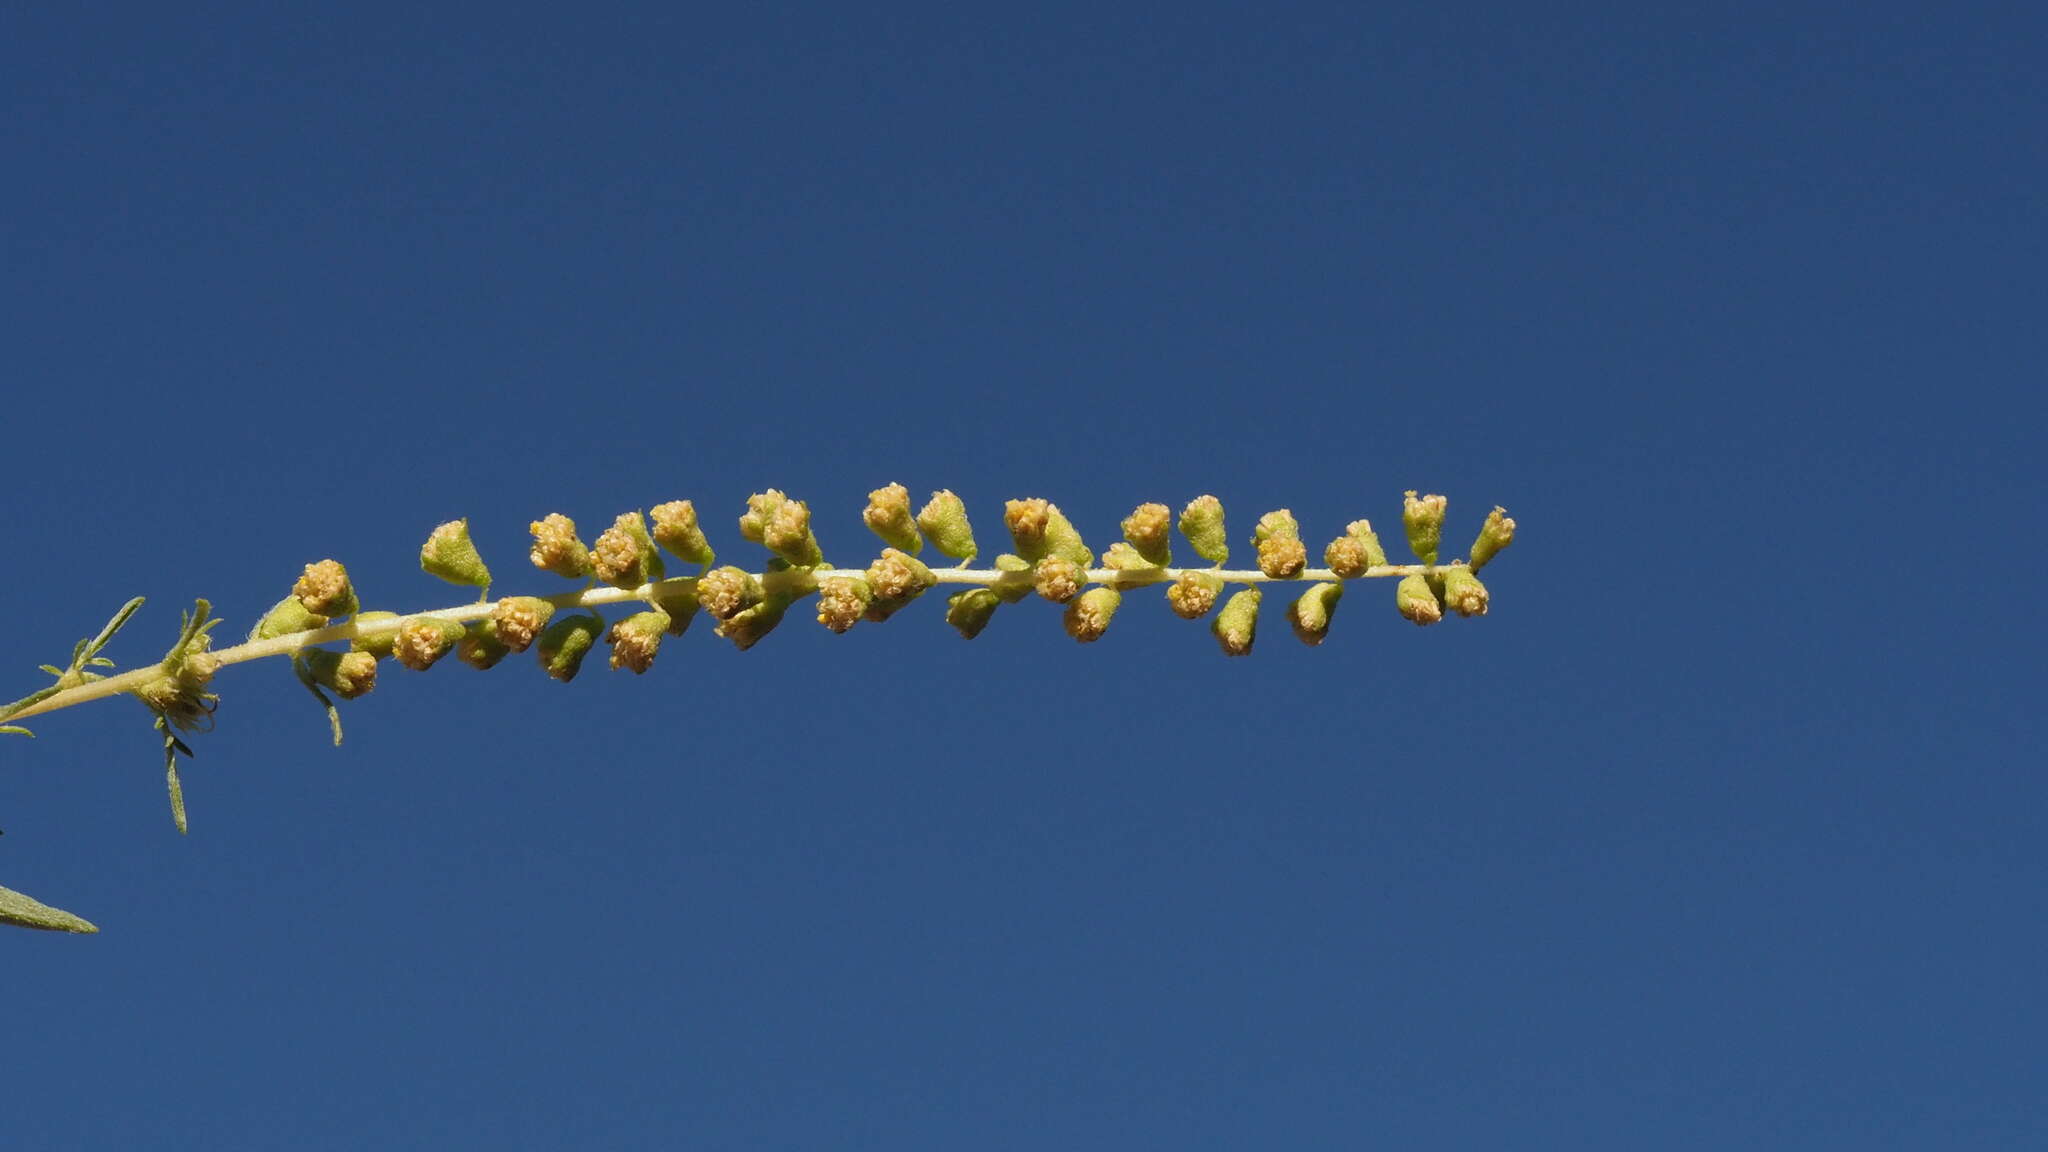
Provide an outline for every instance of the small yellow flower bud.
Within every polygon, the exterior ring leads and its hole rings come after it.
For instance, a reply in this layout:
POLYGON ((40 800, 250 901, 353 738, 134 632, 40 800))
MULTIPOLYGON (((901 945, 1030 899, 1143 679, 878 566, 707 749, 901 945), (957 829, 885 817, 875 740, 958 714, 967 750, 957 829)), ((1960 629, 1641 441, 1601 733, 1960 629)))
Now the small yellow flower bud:
POLYGON ((1403 522, 1411 549, 1425 564, 1436 564, 1447 502, 1444 496, 1435 494, 1418 497, 1414 490, 1408 490, 1404 499, 1403 522))
POLYGON ((747 499, 748 511, 740 517, 738 525, 741 536, 754 543, 764 543, 766 527, 777 509, 788 499, 780 490, 770 488, 766 492, 753 494, 747 499))
POLYGON ((1006 501, 1004 522, 1011 534, 1019 556, 1034 563, 1046 554, 1045 537, 1050 521, 1050 503, 1041 497, 1006 501))
POLYGON ((697 580, 697 594, 703 610, 720 621, 729 620, 747 608, 762 601, 763 592, 759 580, 751 574, 736 566, 725 566, 707 573, 697 580))
POLYGON ((1183 510, 1179 518, 1179 528, 1198 555, 1216 565, 1221 565, 1227 561, 1229 554, 1224 522, 1224 510, 1219 500, 1212 495, 1204 495, 1190 502, 1183 510))
POLYGON ((889 548, 866 570, 865 578, 874 595, 862 618, 872 622, 883 622, 938 582, 929 568, 901 551, 889 548))
POLYGON ((1385 565, 1388 561, 1369 520, 1362 519, 1349 523, 1345 534, 1327 546, 1324 555, 1326 565, 1337 575, 1347 579, 1363 576, 1370 568, 1385 565))
POLYGON ((1094 587, 1083 593, 1069 603, 1063 621, 1066 632, 1079 642, 1089 643, 1098 639, 1104 634, 1121 602, 1121 593, 1108 587, 1094 587))
POLYGON ((307 649, 300 656, 313 683, 327 688, 344 700, 353 700, 373 691, 377 676, 377 659, 369 653, 360 651, 338 652, 322 649, 307 649))
POLYGON ((996 609, 1003 601, 989 588, 972 588, 953 594, 947 600, 946 622, 958 630, 964 639, 973 639, 986 627, 996 609))
POLYGON ((360 606, 344 566, 335 560, 328 559, 307 566, 294 588, 294 595, 310 613, 330 619, 353 614, 360 606))
POLYGON ((1173 520, 1171 510, 1165 505, 1157 503, 1146 503, 1138 506, 1120 525, 1126 542, 1148 564, 1159 567, 1169 566, 1171 560, 1170 545, 1173 520))
POLYGON ((258 623, 249 636, 250 641, 261 640, 289 634, 314 630, 326 626, 327 618, 308 610, 297 596, 288 596, 276 604, 258 623))
POLYGON ((1514 520, 1506 516, 1504 508, 1496 506, 1489 515, 1471 549, 1470 568, 1475 573, 1513 541, 1516 525, 1514 520))
POLYGON ((457 659, 478 670, 487 670, 503 660, 512 650, 498 634, 498 629, 494 619, 487 618, 469 625, 456 650, 457 659))
POLYGON ((496 638, 512 652, 523 652, 530 646, 555 613, 555 606, 546 600, 535 597, 503 597, 494 606, 491 620, 496 638))
POLYGON ((487 589, 491 581, 490 573, 470 538, 467 519, 445 522, 435 528, 421 549, 420 560, 422 570, 447 582, 487 589))
POLYGON ((414 617, 406 620, 399 628, 394 639, 393 654, 399 663, 415 671, 426 671, 461 641, 466 631, 462 623, 429 617, 414 617))
POLYGON ((643 611, 629 616, 613 625, 606 636, 612 645, 610 665, 614 670, 625 666, 636 674, 646 673, 658 653, 662 639, 672 622, 667 613, 659 611, 643 611))
POLYGON ((1184 570, 1167 591, 1167 600, 1174 614, 1186 619, 1198 619, 1207 613, 1214 605, 1224 586, 1221 578, 1210 573, 1196 570, 1184 570))
POLYGON ((529 530, 535 539, 528 558, 535 567, 569 579, 582 579, 592 574, 593 566, 589 551, 577 535, 577 529, 573 520, 559 513, 551 513, 541 520, 530 523, 529 530))
POLYGON ((665 567, 639 511, 618 515, 614 524, 599 536, 592 551, 593 568, 598 579, 614 587, 631 590, 664 578, 665 567))
POLYGON ((916 526, 930 537, 935 548, 942 554, 957 560, 965 561, 977 555, 977 548, 963 502, 950 490, 941 490, 934 493, 917 515, 916 526))
POLYGON ((534 647, 539 662, 552 678, 567 683, 577 675, 584 658, 596 642, 604 627, 603 619, 594 613, 571 615, 557 618, 544 629, 534 647))
POLYGON ((1019 557, 1034 563, 1048 555, 1062 556, 1083 569, 1092 567, 1094 559, 1078 532, 1056 506, 1040 498, 1008 501, 1006 505, 1005 524, 1010 529, 1019 557))
POLYGON ((816 566, 823 563, 822 552, 812 533, 810 512, 805 502, 785 499, 764 522, 761 543, 794 566, 803 567, 816 566))
POLYGON ((831 577, 819 583, 817 620, 833 632, 843 634, 861 619, 874 597, 873 591, 866 581, 858 577, 831 577))
POLYGON ((1481 616, 1486 615, 1489 605, 1489 595, 1486 588, 1467 567, 1455 566, 1442 571, 1442 592, 1445 603, 1464 617, 1481 616))
POLYGON ((1255 637, 1258 609, 1263 595, 1258 588, 1247 588, 1232 595, 1212 623, 1212 631, 1227 656, 1241 656, 1250 653, 1255 637))
POLYGON ((382 611, 367 611, 356 613, 353 622, 359 634, 350 644, 350 651, 366 653, 379 660, 391 656, 396 630, 382 626, 399 620, 397 613, 382 611))
POLYGON ((937 579, 928 567, 900 550, 889 548, 866 570, 866 579, 878 599, 892 601, 909 601, 937 584, 937 579))
POLYGON ((1028 597, 1034 590, 1035 574, 1033 565, 1019 556, 1004 553, 998 555, 994 563, 995 571, 1006 574, 990 587, 1003 603, 1015 603, 1028 597))
POLYGON ((1307 551, 1299 538, 1298 524, 1288 509, 1281 509, 1265 514, 1255 527, 1253 542, 1256 547, 1260 570, 1269 577, 1285 579, 1295 576, 1306 567, 1307 551))
POLYGON ((1299 538, 1275 536, 1260 542, 1257 546, 1260 570, 1265 574, 1276 579, 1291 579, 1305 569, 1307 556, 1305 545, 1299 538))
POLYGON ((1337 538, 1327 545, 1324 554, 1325 565, 1338 577, 1349 579, 1363 576, 1370 566, 1362 542, 1354 537, 1346 535, 1337 538))
POLYGON ((649 511, 654 524, 653 537, 660 546, 687 563, 707 565, 714 561, 716 555, 702 532, 693 503, 687 499, 662 503, 649 511))
POLYGON ((1426 626, 1440 621, 1442 617, 1442 608, 1427 579, 1419 573, 1402 578, 1397 587, 1397 607, 1401 615, 1420 626, 1426 626))
POLYGON ((920 552, 923 542, 909 506, 908 491, 900 482, 869 492, 867 506, 863 512, 863 521, 885 544, 914 555, 920 552))
POLYGON ((1034 589, 1042 597, 1056 603, 1066 603, 1079 595, 1086 581, 1086 572, 1063 557, 1054 555, 1041 559, 1034 569, 1034 589))
POLYGON ((1288 616, 1291 626, 1299 639, 1311 646, 1320 645, 1327 636, 1332 617, 1344 590, 1342 583, 1322 582, 1314 584, 1289 606, 1288 616))

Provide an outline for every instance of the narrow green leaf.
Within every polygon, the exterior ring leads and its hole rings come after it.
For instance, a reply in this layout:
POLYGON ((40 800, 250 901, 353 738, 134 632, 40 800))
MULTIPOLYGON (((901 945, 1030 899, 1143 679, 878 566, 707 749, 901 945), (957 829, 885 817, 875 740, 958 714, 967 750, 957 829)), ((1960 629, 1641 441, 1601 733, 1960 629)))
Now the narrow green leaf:
MULTIPOLYGON (((108 622, 95 638, 82 644, 82 654, 86 657, 95 656, 145 603, 145 598, 137 597, 127 602, 108 622)), ((74 666, 79 662, 74 656, 74 666)))
POLYGON ((73 914, 44 904, 24 894, 4 887, 0 887, 0 923, 35 929, 88 934, 99 932, 95 925, 73 914))
POLYGON ((55 695, 63 689, 60 685, 53 684, 5 705, 0 705, 0 721, 55 695))
POLYGON ((169 798, 174 822, 181 835, 188 833, 188 825, 180 778, 178 773, 175 754, 167 749, 166 763, 169 798))
POLYGON ((19 734, 33 738, 33 733, 28 729, 16 726, 0 726, 0 734, 19 734))

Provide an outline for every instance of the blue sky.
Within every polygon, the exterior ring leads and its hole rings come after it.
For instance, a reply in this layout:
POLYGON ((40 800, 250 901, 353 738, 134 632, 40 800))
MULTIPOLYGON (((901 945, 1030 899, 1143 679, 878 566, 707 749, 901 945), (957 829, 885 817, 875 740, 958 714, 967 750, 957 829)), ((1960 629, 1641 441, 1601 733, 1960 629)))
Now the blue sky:
POLYGON ((811 502, 828 558, 865 563, 864 493, 885 482, 960 491, 989 545, 1005 498, 1052 497, 1099 550, 1134 503, 1219 494, 1241 539, 1262 510, 1291 507, 1317 544, 1360 515, 1392 527, 1404 488, 1447 492, 1458 546, 1500 502, 1523 534, 1489 573, 1494 613, 1419 631, 1394 615, 1390 584, 1354 587, 1322 648, 1296 644, 1270 599, 1257 651, 1241 661, 1140 593, 1098 645, 1072 644, 1049 604, 1020 604, 964 644, 930 603, 836 637, 799 615, 747 654, 695 628, 640 679, 594 667, 564 687, 530 665, 386 674, 338 748, 280 661, 225 670, 219 724, 186 772, 192 835, 171 830, 147 712, 122 700, 48 717, 0 751, 0 880, 97 920, 98 937, 6 934, 8 1136, 23 1148, 2015 1147, 2043 1141, 2044 787, 2028 636, 2040 636, 2036 401, 2043 351, 2044 18, 2025 6, 1855 4, 1679 11, 1656 6, 927 8, 856 14, 818 8, 429 11, 123 6, 10 14, 0 35, 0 332, 5 334, 6 668, 20 694, 129 595, 151 600, 109 655, 153 661, 192 597, 211 598, 236 636, 314 559, 340 557, 378 609, 456 603, 413 559, 433 524, 466 515, 506 591, 562 587, 522 563, 527 521, 560 510, 589 526, 669 498, 694 498, 726 556, 755 556, 731 526, 747 494, 773 484, 811 502))

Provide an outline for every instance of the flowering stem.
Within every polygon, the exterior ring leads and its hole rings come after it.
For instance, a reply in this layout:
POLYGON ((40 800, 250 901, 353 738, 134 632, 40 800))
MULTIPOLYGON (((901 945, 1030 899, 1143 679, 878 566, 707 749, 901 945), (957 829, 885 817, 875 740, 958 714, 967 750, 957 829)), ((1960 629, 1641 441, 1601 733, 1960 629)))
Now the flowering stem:
MULTIPOLYGON (((352 622, 253 641, 207 653, 217 665, 226 665, 287 654, 318 645, 369 638, 397 631, 407 620, 426 618, 462 623, 490 617, 495 605, 490 600, 361 623, 352 622)), ((1115 588, 1140 587, 1173 582, 1184 571, 1207 573, 1227 583, 1250 585, 1287 582, 1345 581, 1329 569, 1306 569, 1291 577, 1277 578, 1255 569, 1170 568, 1092 569, 1086 573, 1087 582, 1115 588)), ((161 674, 162 668, 153 664, 60 691, 0 719, 24 719, 132 691, 161 674)), ((560 609, 632 602, 656 603, 662 594, 693 589, 699 577, 689 575, 629 589, 600 585, 540 598, 560 609)), ((1031 572, 962 568, 932 569, 937 583, 988 586, 1008 581, 1028 588, 1031 572)), ((817 582, 835 577, 862 578, 865 569, 818 568, 755 573, 766 584, 801 581, 806 591, 817 582)), ((1440 565, 1375 565, 1353 580, 1436 573, 1440 565)))

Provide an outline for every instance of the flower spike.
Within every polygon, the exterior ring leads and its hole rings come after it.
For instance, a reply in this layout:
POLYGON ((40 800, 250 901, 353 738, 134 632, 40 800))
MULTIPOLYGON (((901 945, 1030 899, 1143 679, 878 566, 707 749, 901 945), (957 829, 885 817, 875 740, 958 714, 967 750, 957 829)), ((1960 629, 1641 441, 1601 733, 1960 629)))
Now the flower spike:
MULTIPOLYGON (((1042 497, 1007 501, 1002 521, 1016 550, 970 568, 979 553, 964 503, 952 490, 938 489, 913 515, 907 487, 893 483, 869 492, 861 520, 887 547, 866 569, 829 566, 815 537, 810 506, 773 488, 751 495, 737 525, 741 535, 774 553, 757 571, 716 561, 692 501, 676 499, 623 515, 587 546, 570 518, 557 512, 531 522, 533 565, 579 584, 551 595, 513 595, 486 603, 491 577, 462 519, 440 524, 420 549, 421 570, 442 580, 483 590, 476 603, 411 612, 365 611, 346 567, 331 558, 306 564, 287 596, 260 614, 245 643, 213 650, 211 605, 199 600, 161 663, 121 673, 99 652, 143 601, 132 599, 95 638, 79 642, 67 664, 43 665, 52 682, 0 708, 0 734, 28 734, 15 720, 124 693, 148 705, 164 748, 166 785, 177 827, 187 828, 179 758, 192 754, 183 735, 210 727, 219 698, 210 685, 223 665, 279 655, 327 711, 339 742, 338 700, 355 699, 375 688, 384 657, 423 671, 452 654, 480 670, 528 649, 552 677, 570 681, 599 640, 608 641, 610 666, 643 673, 702 610, 719 636, 745 651, 771 632, 804 597, 816 595, 815 617, 834 633, 888 619, 940 584, 952 584, 942 617, 966 639, 983 633, 998 607, 1038 597, 1063 605, 1062 626, 1079 643, 1102 637, 1131 590, 1161 584, 1169 609, 1185 619, 1208 618, 1220 649, 1233 657, 1251 652, 1267 584, 1300 583, 1283 600, 1290 629, 1307 645, 1322 645, 1350 581, 1394 577, 1398 613, 1419 626, 1490 613, 1490 593, 1477 573, 1513 541, 1517 523, 1494 506, 1464 561, 1441 557, 1446 497, 1405 493, 1402 530, 1420 563, 1391 564, 1370 520, 1356 519, 1324 547, 1316 570, 1293 513, 1283 507, 1260 516, 1251 535, 1257 567, 1232 569, 1222 501, 1210 494, 1188 501, 1176 517, 1164 503, 1140 503, 1120 522, 1121 536, 1098 560, 1061 508, 1042 497), (1171 537, 1177 527, 1206 567, 1175 567, 1171 537), (916 557, 927 540, 955 565, 934 570, 916 557), (629 605, 609 629, 596 608, 629 605), (670 578, 664 554, 696 568, 670 578)), ((0 923, 31 924, 63 916, 0 888, 0 923)))

